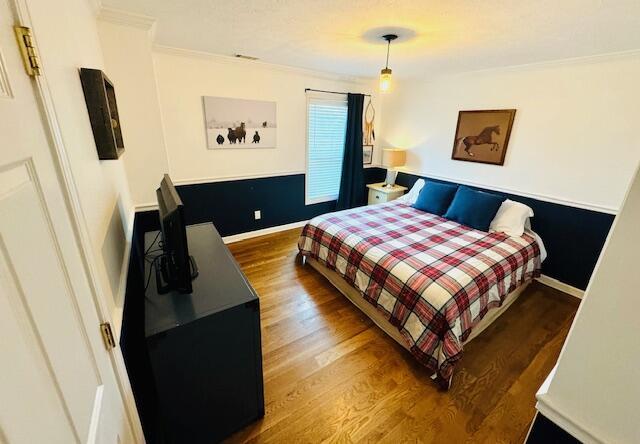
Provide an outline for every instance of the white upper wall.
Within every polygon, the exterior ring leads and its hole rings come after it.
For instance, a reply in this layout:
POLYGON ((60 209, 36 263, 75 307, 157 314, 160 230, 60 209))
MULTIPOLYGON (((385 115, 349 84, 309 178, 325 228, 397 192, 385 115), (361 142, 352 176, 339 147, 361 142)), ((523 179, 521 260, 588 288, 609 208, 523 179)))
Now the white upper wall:
MULTIPOLYGON (((460 74, 424 81, 396 79, 394 91, 376 101, 378 139, 374 153, 374 164, 379 161, 381 148, 385 146, 410 148, 406 170, 602 211, 615 212, 640 155, 636 140, 636 117, 640 110, 640 91, 635 82, 640 75, 640 56, 637 52, 460 74), (516 108, 517 112, 504 167, 450 160, 458 110, 516 108)), ((113 23, 100 24, 100 29, 108 73, 116 84, 125 140, 129 148, 124 158, 135 204, 146 205, 155 203, 154 191, 162 174, 168 172, 180 183, 305 172, 306 123, 305 88, 369 92, 376 88, 373 82, 257 62, 240 61, 227 57, 159 47, 152 50, 148 29, 137 29, 144 20, 135 16, 127 22, 120 17, 113 23), (229 150, 207 150, 202 101, 204 95, 276 101, 278 117, 278 146, 274 149, 229 150)))
POLYGON ((55 106, 64 144, 68 154, 75 183, 78 189, 83 218, 88 230, 102 294, 107 307, 113 313, 117 304, 121 304, 124 287, 122 272, 127 229, 132 222, 133 208, 122 160, 99 161, 78 72, 81 67, 103 69, 104 64, 96 25, 95 12, 86 0, 63 0, 55 2, 44 0, 29 0, 29 8, 37 38, 41 58, 55 106))
POLYGON ((538 409, 572 433, 583 442, 626 443, 640 443, 640 413, 637 406, 640 395, 640 384, 637 379, 640 366, 640 343, 638 339, 640 324, 638 317, 638 290, 640 286, 640 275, 632 268, 637 260, 637 249, 640 242, 640 178, 637 172, 623 207, 616 220, 595 270, 558 361, 555 373, 550 381, 538 396, 539 402, 538 409))
POLYGON ((547 199, 609 211, 617 211, 640 155, 637 120, 640 113, 640 53, 610 56, 476 72, 445 77, 429 81, 399 81, 396 90, 383 98, 384 118, 382 122, 381 143, 388 146, 408 148, 407 170, 416 172, 547 199), (517 108, 504 167, 452 160, 451 155, 458 114, 460 110, 517 108))
POLYGON ((140 19, 136 22, 136 26, 117 24, 103 20, 97 21, 107 74, 115 86, 124 144, 126 148, 122 158, 131 186, 132 199, 136 203, 151 202, 155 200, 155 191, 164 173, 169 171, 157 92, 156 79, 151 51, 152 41, 152 21, 140 19))
MULTIPOLYGON (((138 207, 154 206, 156 201, 155 192, 163 173, 170 173, 175 183, 182 183, 298 173, 304 173, 306 168, 306 99, 305 88, 368 93, 376 89, 375 82, 318 72, 166 48, 152 48, 153 18, 103 9, 99 22, 99 32, 105 60, 105 71, 115 85, 122 128, 126 148, 123 158, 134 203, 138 207), (215 96, 274 101, 277 105, 277 147, 272 149, 207 149, 202 96, 215 96)), ((382 112, 374 94, 373 102, 376 107, 376 130, 379 126, 382 112)), ((379 162, 380 149, 374 149, 374 164, 379 162)))
POLYGON ((361 82, 344 80, 318 73, 269 65, 178 51, 158 49, 153 53, 170 172, 175 182, 186 182, 252 176, 303 173, 305 169, 306 155, 306 99, 305 88, 311 88, 351 92, 367 92, 371 89, 361 82), (273 149, 207 149, 202 96, 215 96, 272 101, 277 103, 277 147, 273 149))

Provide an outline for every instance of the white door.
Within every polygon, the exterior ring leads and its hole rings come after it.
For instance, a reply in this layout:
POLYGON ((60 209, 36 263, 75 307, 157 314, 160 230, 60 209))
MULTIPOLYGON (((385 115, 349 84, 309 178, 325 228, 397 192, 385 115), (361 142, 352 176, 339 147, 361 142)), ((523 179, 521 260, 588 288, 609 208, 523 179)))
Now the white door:
POLYGON ((75 234, 53 149, 48 138, 34 80, 25 74, 12 28, 16 20, 10 0, 0 0, 0 443, 128 443, 134 440, 109 356, 100 336, 100 318, 75 234))

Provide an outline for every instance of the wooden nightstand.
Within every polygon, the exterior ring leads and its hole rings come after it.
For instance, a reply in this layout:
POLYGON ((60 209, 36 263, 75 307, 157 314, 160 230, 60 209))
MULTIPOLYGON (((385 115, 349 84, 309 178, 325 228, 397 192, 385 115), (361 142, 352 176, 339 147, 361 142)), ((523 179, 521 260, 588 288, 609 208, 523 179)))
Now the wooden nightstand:
POLYGON ((368 199, 368 204, 374 204, 388 202, 393 200, 403 195, 408 188, 403 186, 395 185, 392 187, 385 187, 383 183, 377 183, 373 184, 368 184, 367 187, 369 188, 368 199))

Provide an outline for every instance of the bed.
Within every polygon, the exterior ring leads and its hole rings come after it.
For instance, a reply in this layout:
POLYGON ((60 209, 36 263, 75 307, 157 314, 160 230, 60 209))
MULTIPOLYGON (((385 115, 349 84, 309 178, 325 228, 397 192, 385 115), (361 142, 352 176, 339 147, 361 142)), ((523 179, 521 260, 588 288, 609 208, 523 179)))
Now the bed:
POLYGON ((299 253, 305 261, 324 276, 382 329, 405 348, 428 369, 433 379, 443 388, 449 388, 455 365, 461 357, 464 344, 475 337, 512 304, 531 281, 540 275, 542 243, 535 233, 528 231, 518 237, 510 237, 502 233, 488 233, 470 228, 447 219, 415 209, 405 203, 395 201, 322 215, 310 220, 303 229, 298 243, 299 253))

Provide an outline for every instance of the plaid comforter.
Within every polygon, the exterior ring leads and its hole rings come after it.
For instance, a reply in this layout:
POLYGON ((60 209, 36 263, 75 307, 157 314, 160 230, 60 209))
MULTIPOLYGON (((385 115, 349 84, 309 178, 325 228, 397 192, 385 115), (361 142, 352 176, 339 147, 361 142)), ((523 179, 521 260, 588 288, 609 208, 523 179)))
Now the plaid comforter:
POLYGON ((474 327, 490 309, 500 306, 507 295, 522 284, 540 275, 540 249, 533 236, 525 233, 522 237, 509 237, 502 233, 487 233, 473 229, 435 215, 417 210, 403 203, 392 202, 322 215, 311 220, 303 229, 298 245, 301 254, 312 257, 339 274, 351 285, 361 292, 366 300, 387 315, 390 323, 398 328, 406 340, 413 355, 433 373, 433 378, 443 387, 447 388, 456 362, 461 358, 462 345, 474 327))

